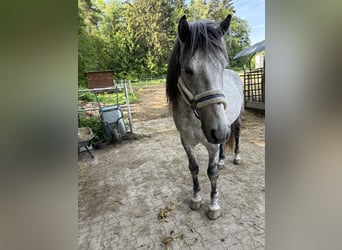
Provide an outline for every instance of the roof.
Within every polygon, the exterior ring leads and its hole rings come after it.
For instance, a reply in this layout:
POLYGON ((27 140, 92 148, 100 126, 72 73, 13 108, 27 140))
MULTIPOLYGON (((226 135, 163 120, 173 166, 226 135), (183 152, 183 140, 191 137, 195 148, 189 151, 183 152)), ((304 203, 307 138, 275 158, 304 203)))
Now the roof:
POLYGON ((233 59, 236 59, 245 56, 253 54, 257 52, 264 51, 265 49, 265 40, 262 41, 257 43, 253 45, 252 46, 245 49, 236 54, 233 59))
POLYGON ((85 74, 92 73, 100 73, 113 72, 114 74, 114 71, 112 70, 99 70, 97 71, 85 71, 85 74))

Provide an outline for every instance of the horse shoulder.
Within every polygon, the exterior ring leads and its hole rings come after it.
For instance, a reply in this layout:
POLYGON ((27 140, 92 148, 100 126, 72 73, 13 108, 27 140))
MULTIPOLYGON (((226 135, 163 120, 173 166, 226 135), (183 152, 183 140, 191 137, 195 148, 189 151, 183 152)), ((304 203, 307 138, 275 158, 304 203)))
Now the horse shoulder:
POLYGON ((244 102, 243 89, 242 82, 240 78, 239 74, 232 70, 228 69, 227 69, 225 70, 224 71, 224 91, 228 102, 227 117, 230 123, 234 122, 235 120, 240 114, 243 109, 244 102))

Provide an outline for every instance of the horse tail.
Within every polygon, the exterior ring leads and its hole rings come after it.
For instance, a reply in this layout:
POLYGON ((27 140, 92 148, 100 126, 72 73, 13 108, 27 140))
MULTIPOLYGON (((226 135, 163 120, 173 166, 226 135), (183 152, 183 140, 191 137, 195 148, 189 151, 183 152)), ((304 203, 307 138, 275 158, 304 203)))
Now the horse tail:
POLYGON ((235 145, 235 141, 234 130, 235 130, 232 125, 231 133, 228 139, 225 143, 225 152, 228 153, 233 151, 235 145))

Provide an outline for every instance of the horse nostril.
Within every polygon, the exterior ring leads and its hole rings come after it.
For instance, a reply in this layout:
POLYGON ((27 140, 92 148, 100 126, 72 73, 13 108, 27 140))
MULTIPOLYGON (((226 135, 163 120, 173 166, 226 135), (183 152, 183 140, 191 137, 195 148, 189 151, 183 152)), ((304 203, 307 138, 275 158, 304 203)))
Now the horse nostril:
MULTIPOLYGON (((220 143, 226 140, 227 138, 227 134, 224 130, 216 129, 211 129, 211 136, 213 139, 215 144, 216 143, 220 143)), ((228 135, 229 137, 229 132, 228 135)))

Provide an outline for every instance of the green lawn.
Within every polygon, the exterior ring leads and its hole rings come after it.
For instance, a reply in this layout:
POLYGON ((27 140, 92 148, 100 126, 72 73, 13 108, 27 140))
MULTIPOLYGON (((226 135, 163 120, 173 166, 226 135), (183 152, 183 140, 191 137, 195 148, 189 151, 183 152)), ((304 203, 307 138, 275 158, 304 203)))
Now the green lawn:
POLYGON ((143 80, 137 81, 131 81, 132 87, 146 87, 160 85, 165 85, 166 79, 164 78, 160 78, 162 79, 143 80))
MULTIPOLYGON (((102 93, 98 93, 98 101, 106 105, 112 105, 117 103, 117 98, 116 93, 108 93, 104 94, 102 93)), ((82 92, 84 93, 79 93, 79 100, 90 102, 94 102, 96 101, 95 96, 93 93, 89 92, 82 92)), ((118 101, 120 105, 122 105, 126 104, 126 101, 124 92, 120 92, 119 94, 118 92, 118 101)), ((139 99, 139 97, 136 93, 133 95, 128 94, 130 104, 137 102, 139 99)))

